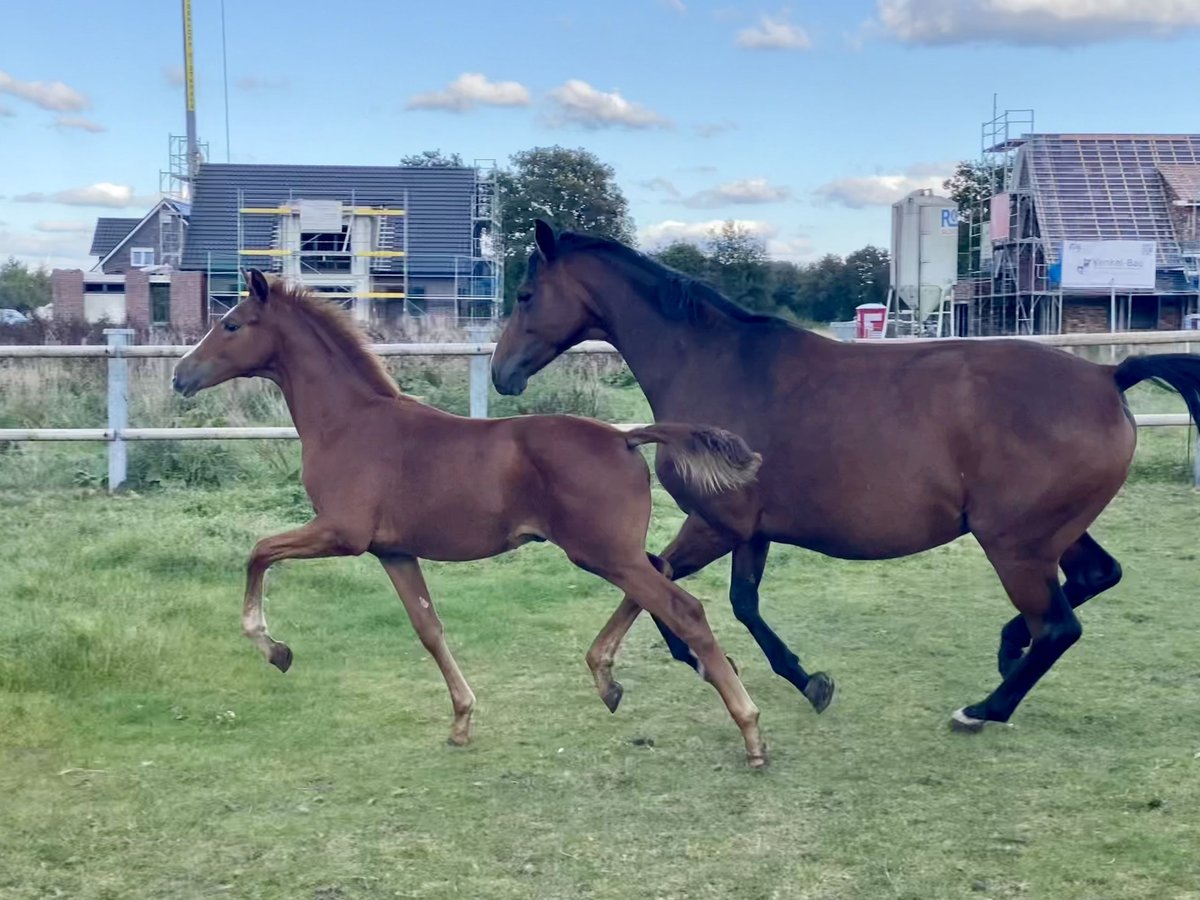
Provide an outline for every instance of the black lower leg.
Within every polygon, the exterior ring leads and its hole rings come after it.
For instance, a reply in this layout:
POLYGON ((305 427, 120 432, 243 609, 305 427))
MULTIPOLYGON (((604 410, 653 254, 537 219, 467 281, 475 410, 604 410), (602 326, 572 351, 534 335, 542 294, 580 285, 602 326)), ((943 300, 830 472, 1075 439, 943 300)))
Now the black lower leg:
POLYGON ((824 672, 807 673, 801 664, 799 658, 763 619, 758 609, 758 587, 756 582, 745 578, 734 577, 730 590, 730 601, 733 607, 733 613, 762 650, 774 673, 792 683, 809 701, 819 714, 833 701, 834 681, 824 672))
MULTIPOLYGON (((1062 566, 1066 575, 1063 591, 1072 609, 1076 609, 1096 596, 1113 587, 1121 580, 1122 570, 1118 561, 1106 552, 1089 534, 1085 533, 1062 559, 1062 566)), ((998 666, 1001 676, 1006 676, 1023 654, 1030 643, 1030 633, 1024 618, 1018 615, 1005 624, 1001 631, 1001 639, 998 655, 998 666)))
POLYGON ((999 687, 981 703, 962 710, 971 719, 1003 722, 1008 720, 1028 692, 1063 653, 1078 640, 1082 633, 1082 627, 1065 592, 1055 580, 1047 586, 1052 593, 1050 606, 1043 619, 1042 633, 1032 643, 1028 652, 1015 662, 999 687))
POLYGON ((673 658, 678 661, 685 663, 695 670, 699 671, 699 662, 685 642, 681 639, 664 623, 656 616, 651 617, 664 639, 673 658))

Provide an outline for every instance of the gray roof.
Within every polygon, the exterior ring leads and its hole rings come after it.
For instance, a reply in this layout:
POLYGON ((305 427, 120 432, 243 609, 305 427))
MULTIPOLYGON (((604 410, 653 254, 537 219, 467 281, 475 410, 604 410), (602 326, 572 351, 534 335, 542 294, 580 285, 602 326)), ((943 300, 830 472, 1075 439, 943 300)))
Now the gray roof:
POLYGON ((97 219, 96 227, 89 255, 102 257, 106 256, 142 221, 142 217, 130 218, 102 217, 97 219))
POLYGON ((1164 180, 1164 170, 1174 175, 1200 164, 1200 135, 1106 134, 1030 134, 1019 150, 1017 164, 1019 184, 1032 188, 1042 237, 1046 243, 1048 262, 1056 262, 1063 240, 1137 239, 1157 241, 1159 269, 1181 269, 1180 241, 1171 216, 1164 180))
MULTIPOLYGON (((228 267, 238 256, 239 202, 252 206, 280 205, 297 199, 336 199, 359 205, 403 207, 407 193, 408 266, 410 275, 429 276, 453 274, 456 256, 469 256, 472 251, 472 212, 475 170, 470 168, 216 164, 202 164, 196 182, 182 267, 186 269, 207 269, 210 257, 228 267)), ((272 215, 245 215, 241 217, 243 247, 272 247, 277 220, 272 215)), ((403 250, 403 228, 396 228, 394 236, 378 249, 403 250)), ((271 257, 254 257, 254 263, 265 268, 271 257)))

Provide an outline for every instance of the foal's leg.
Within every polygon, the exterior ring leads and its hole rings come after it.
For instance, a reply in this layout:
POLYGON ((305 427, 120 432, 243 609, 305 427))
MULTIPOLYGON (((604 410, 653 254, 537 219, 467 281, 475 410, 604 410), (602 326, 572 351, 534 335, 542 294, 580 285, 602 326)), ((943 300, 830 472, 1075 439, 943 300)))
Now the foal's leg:
MULTIPOLYGON (((736 541, 720 534, 697 515, 689 515, 677 535, 661 554, 668 567, 668 576, 673 580, 679 580, 693 574, 728 553, 734 548, 736 541)), ((673 658, 699 671, 698 661, 689 648, 656 614, 652 618, 667 644, 673 658)))
MULTIPOLYGON (((1066 576, 1063 590, 1072 608, 1077 608, 1099 594, 1113 587, 1121 580, 1122 570, 1117 560, 1107 553, 1086 531, 1064 554, 1059 564, 1066 576)), ((1029 629, 1023 617, 1017 615, 1002 628, 1000 648, 998 654, 998 666, 1001 676, 1006 675, 1021 657, 1031 640, 1029 629)))
POLYGON ((833 699, 835 688, 834 680, 827 673, 819 672, 810 675, 803 669, 797 656, 775 633, 760 615, 759 589, 770 545, 769 540, 756 535, 749 541, 738 546, 733 552, 733 560, 730 599, 735 616, 744 625, 763 651, 775 673, 786 679, 802 692, 818 713, 824 711, 833 699))
MULTIPOLYGON (((615 713, 623 696, 623 687, 612 678, 612 669, 616 654, 625 635, 641 612, 641 607, 627 594, 595 639, 586 656, 586 661, 591 671, 601 698, 611 713, 615 713)), ((669 577, 669 569, 661 558, 647 553, 647 559, 659 572, 669 577)))
POLYGON ((977 731, 988 721, 1006 722, 1028 692, 1064 652, 1078 640, 1083 629, 1057 578, 1057 560, 1052 558, 1004 557, 992 561, 1013 603, 1022 614, 1033 636, 1030 651, 1016 661, 1004 678, 1003 683, 982 702, 956 711, 952 718, 952 725, 959 730, 977 731))
POLYGON ((475 701, 475 697, 446 644, 441 621, 434 608, 418 562, 414 557, 380 557, 380 561, 390 578, 423 645, 437 663, 450 691, 454 713, 454 722, 448 742, 459 747, 468 744, 471 736, 471 719, 475 701))
POLYGON ((288 670, 292 661, 292 653, 286 644, 275 641, 269 635, 262 607, 263 583, 266 571, 275 563, 285 559, 316 558, 343 555, 355 555, 359 552, 347 546, 334 528, 317 518, 300 528, 262 539, 253 548, 248 564, 242 628, 243 634, 253 641, 269 662, 283 672, 288 670))
POLYGON ((661 617, 670 629, 682 637, 703 666, 709 680, 716 688, 743 735, 749 764, 756 769, 766 765, 766 750, 758 726, 759 711, 751 699, 713 635, 699 601, 670 581, 648 563, 644 557, 617 566, 586 563, 572 555, 573 560, 589 571, 594 571, 622 589, 648 612, 661 617))

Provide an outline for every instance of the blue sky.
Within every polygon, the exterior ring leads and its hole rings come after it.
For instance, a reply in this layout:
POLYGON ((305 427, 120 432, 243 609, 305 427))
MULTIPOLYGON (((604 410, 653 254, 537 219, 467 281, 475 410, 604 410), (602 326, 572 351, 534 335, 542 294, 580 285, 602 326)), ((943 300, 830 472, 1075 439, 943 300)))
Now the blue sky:
MULTIPOLYGON (((980 122, 990 117, 994 91, 1003 107, 1034 108, 1039 131, 1192 132, 1200 119, 1193 88, 1200 75, 1200 0, 830 0, 785 3, 726 0, 613 0, 609 2, 417 3, 226 0, 230 141, 226 147, 219 0, 193 0, 199 130, 216 161, 283 163, 392 164, 405 154, 433 147, 503 162, 515 151, 550 144, 587 148, 615 167, 646 248, 675 237, 702 238, 709 223, 733 217, 762 233, 773 256, 798 260, 889 242, 889 204, 912 188, 938 185, 957 159, 978 156, 980 122)), ((51 265, 86 265, 91 229, 97 215, 141 215, 158 190, 170 133, 183 131, 181 5, 173 0, 58 0, 9 5, 0 34, 0 255, 51 265)))

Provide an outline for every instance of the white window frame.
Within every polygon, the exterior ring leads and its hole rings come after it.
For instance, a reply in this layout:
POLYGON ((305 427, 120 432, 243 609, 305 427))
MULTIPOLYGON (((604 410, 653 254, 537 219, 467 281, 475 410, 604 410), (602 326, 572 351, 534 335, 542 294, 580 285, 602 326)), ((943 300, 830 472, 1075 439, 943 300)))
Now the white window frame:
POLYGON ((138 268, 149 267, 155 265, 155 251, 153 247, 130 247, 130 261, 131 265, 138 268), (149 261, 146 261, 145 255, 149 255, 149 261), (142 261, 138 262, 140 253, 142 261))

